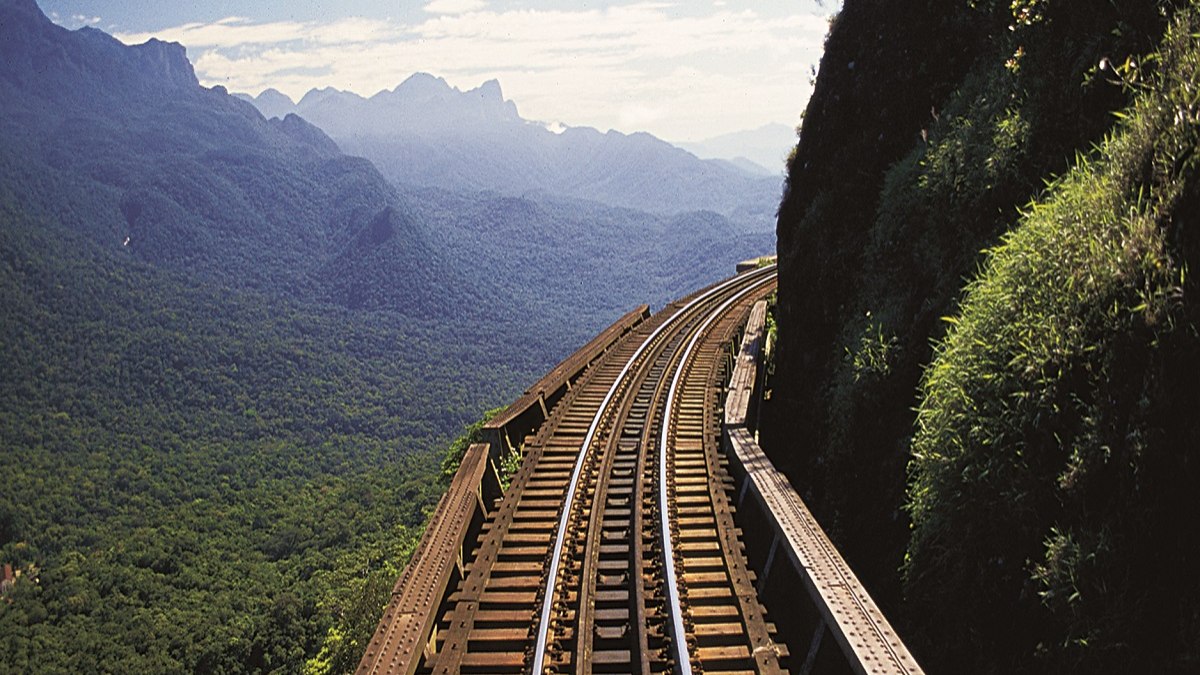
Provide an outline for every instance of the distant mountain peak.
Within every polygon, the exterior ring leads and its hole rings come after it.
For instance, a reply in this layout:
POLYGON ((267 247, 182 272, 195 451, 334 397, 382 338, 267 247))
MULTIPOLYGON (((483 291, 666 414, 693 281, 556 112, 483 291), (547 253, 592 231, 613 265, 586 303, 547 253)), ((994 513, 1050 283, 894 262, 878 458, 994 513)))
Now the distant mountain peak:
POLYGON ((445 79, 423 72, 416 72, 392 89, 380 91, 369 98, 330 87, 310 90, 296 103, 274 90, 265 90, 256 97, 244 97, 266 117, 279 117, 295 112, 336 138, 388 136, 399 133, 421 133, 430 137, 443 134, 479 133, 494 126, 507 128, 514 123, 522 123, 515 103, 505 100, 499 81, 492 79, 465 93, 449 84, 445 79))
POLYGON ((479 95, 484 101, 500 103, 504 102, 501 86, 497 79, 490 79, 468 93, 479 95))
POLYGON ((272 87, 263 90, 258 96, 257 98, 275 101, 285 101, 288 103, 294 103, 290 97, 276 89, 272 87))
POLYGON ((452 89, 445 79, 424 72, 416 72, 411 75, 391 91, 396 94, 416 95, 449 93, 452 89))
POLYGON ((796 132, 792 127, 779 123, 769 123, 756 128, 728 133, 696 142, 681 143, 677 145, 702 158, 724 160, 749 172, 759 174, 765 171, 774 176, 783 171, 788 153, 796 146, 796 132))
POLYGON ((259 93, 257 97, 244 94, 237 95, 253 105, 267 118, 283 118, 296 110, 296 103, 288 96, 273 88, 268 88, 259 93))
POLYGON ((301 103, 307 100, 317 101, 341 92, 330 85, 326 87, 316 88, 310 89, 301 99, 301 103))
MULTIPOLYGON (((65 33, 65 29, 55 26, 41 10, 34 0, 0 0, 0 36, 6 38, 5 42, 12 41, 7 38, 14 38, 19 41, 27 41, 34 35, 45 32, 49 29, 59 29, 65 33)), ((6 45, 0 45, 0 53, 4 53, 6 45)))
POLYGON ((308 106, 312 106, 320 104, 330 99, 345 98, 360 98, 355 94, 339 90, 333 87, 325 87, 323 88, 313 88, 306 93, 296 105, 297 107, 302 109, 308 106))
POLYGON ((157 79, 179 85, 198 88, 199 84, 192 65, 187 56, 185 47, 177 42, 165 42, 152 37, 148 42, 131 47, 138 60, 139 70, 144 74, 157 79))
POLYGON ((199 84, 183 45, 152 39, 141 45, 128 46, 102 31, 87 26, 72 32, 51 22, 33 0, 0 0, 0 72, 10 80, 38 89, 60 101, 98 95, 128 95, 132 93, 180 88, 198 90, 199 84))

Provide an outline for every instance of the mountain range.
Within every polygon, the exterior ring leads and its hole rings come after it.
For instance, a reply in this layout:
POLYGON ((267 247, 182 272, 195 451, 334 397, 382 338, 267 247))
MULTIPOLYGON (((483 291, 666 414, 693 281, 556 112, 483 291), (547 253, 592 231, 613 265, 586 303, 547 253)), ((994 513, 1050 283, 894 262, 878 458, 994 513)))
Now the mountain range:
POLYGON ((679 143, 680 147, 702 158, 723 159, 746 171, 766 175, 778 175, 784 172, 788 154, 796 146, 796 130, 783 124, 773 123, 753 129, 728 133, 696 142, 679 143))
POLYGON ((698 210, 712 211, 728 218, 742 232, 766 232, 774 227, 774 207, 780 197, 781 177, 754 167, 749 171, 728 160, 705 160, 646 133, 601 132, 590 127, 566 127, 552 130, 543 124, 522 119, 514 102, 505 99, 498 81, 491 80, 474 89, 462 92, 436 76, 417 72, 392 90, 382 91, 369 98, 331 88, 310 90, 296 104, 279 92, 268 88, 256 97, 241 95, 268 117, 295 113, 328 133, 344 151, 371 159, 388 178, 397 184, 460 190, 490 190, 509 195, 576 199, 671 216, 698 210))

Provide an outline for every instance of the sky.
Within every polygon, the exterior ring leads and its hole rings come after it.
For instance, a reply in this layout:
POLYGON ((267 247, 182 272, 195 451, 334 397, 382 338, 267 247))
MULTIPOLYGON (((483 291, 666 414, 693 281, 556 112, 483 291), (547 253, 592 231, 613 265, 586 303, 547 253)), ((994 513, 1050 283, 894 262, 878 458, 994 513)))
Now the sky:
POLYGON ((573 2, 556 0, 210 0, 38 0, 49 18, 70 29, 91 25, 134 45, 153 37, 183 43, 202 84, 254 95, 271 86, 297 100, 311 88, 332 87, 368 96, 396 86, 414 72, 432 73, 465 91, 495 78, 526 120, 626 132, 647 131, 672 142, 696 141, 774 123, 795 127, 809 98, 830 16, 839 10, 841 0, 716 0, 573 2))

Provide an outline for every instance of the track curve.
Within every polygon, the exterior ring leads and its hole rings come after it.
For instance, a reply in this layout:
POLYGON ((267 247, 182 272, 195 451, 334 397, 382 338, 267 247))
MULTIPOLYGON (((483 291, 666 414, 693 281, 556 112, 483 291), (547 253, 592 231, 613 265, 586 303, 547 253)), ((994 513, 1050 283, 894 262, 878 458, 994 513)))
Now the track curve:
POLYGON ((757 599, 724 493, 730 480, 721 463, 717 389, 725 365, 724 348, 752 303, 774 290, 773 267, 745 273, 692 295, 652 316, 589 368, 524 446, 522 465, 497 508, 488 518, 464 579, 448 600, 427 672, 663 672, 722 671, 779 672, 788 651, 776 642, 757 599))

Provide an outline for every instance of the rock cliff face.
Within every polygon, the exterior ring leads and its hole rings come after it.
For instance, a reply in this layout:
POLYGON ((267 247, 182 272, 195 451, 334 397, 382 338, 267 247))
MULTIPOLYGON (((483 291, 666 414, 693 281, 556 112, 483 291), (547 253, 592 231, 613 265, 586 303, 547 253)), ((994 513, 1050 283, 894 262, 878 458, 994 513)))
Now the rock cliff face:
POLYGON ((778 310, 779 342, 772 401, 763 432, 764 445, 798 487, 860 575, 933 670, 975 667, 999 651, 1021 619, 999 615, 991 624, 965 614, 950 614, 903 598, 901 570, 910 533, 905 491, 921 374, 933 358, 932 344, 946 335, 946 316, 955 316, 965 281, 977 273, 984 250, 1017 223, 1017 211, 1036 198, 1047 180, 1068 170, 1077 152, 1086 154, 1113 127, 1113 112, 1131 103, 1132 89, 1096 64, 1134 62, 1156 48, 1177 2, 1112 2, 1085 13, 1064 4, 1035 2, 847 0, 831 27, 814 94, 808 105, 777 222, 780 283, 778 310), (944 657, 947 625, 959 621, 957 661, 944 657))
POLYGON ((73 32, 56 25, 46 17, 32 0, 9 0, 0 5, 0 52, 5 62, 0 68, 0 77, 25 89, 68 105, 89 104, 99 97, 128 96, 150 93, 157 96, 170 90, 174 95, 193 94, 199 89, 198 81, 182 45, 153 39, 130 48, 104 32, 88 27, 73 32))
POLYGON ((132 54, 137 63, 133 69, 147 80, 161 83, 167 87, 194 88, 199 84, 193 68, 186 54, 185 48, 180 43, 166 42, 151 38, 147 43, 134 46, 132 54))
POLYGON ((902 3, 848 0, 831 28, 813 96, 806 110, 798 147, 790 164, 786 193, 780 209, 777 233, 780 277, 778 316, 780 331, 774 410, 778 422, 767 427, 779 452, 776 459, 792 476, 845 548, 853 564, 879 591, 886 604, 897 600, 896 570, 906 527, 901 511, 905 441, 917 370, 904 373, 908 386, 895 386, 885 394, 896 399, 871 405, 859 436, 881 444, 865 449, 864 465, 851 469, 836 458, 856 453, 855 438, 844 437, 850 429, 831 419, 827 398, 834 374, 843 364, 843 332, 864 320, 858 301, 866 277, 876 272, 864 258, 887 169, 918 145, 945 98, 987 45, 985 17, 963 10, 948 13, 941 2, 902 3), (856 512, 845 508, 852 496, 837 497, 844 490, 876 501, 856 512))

